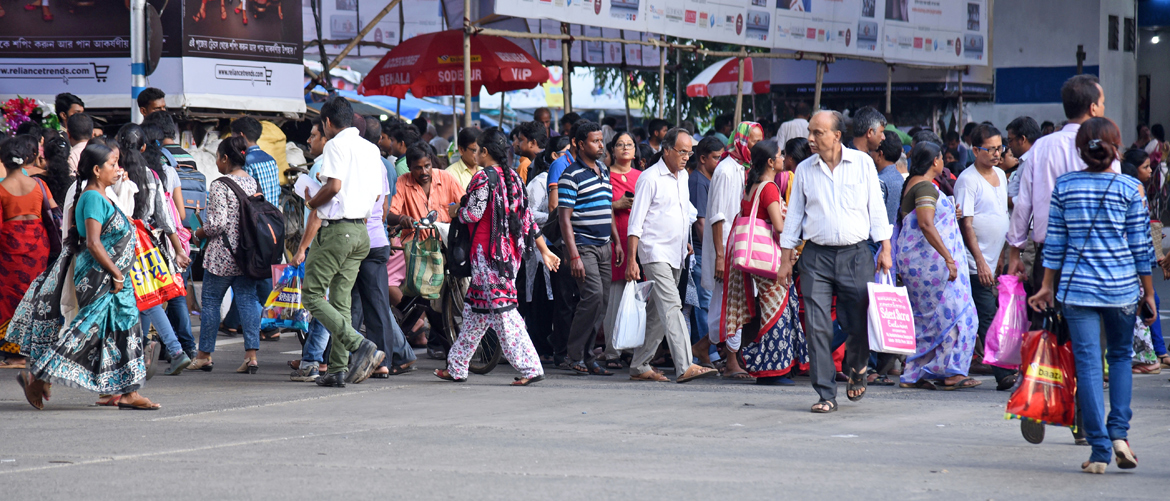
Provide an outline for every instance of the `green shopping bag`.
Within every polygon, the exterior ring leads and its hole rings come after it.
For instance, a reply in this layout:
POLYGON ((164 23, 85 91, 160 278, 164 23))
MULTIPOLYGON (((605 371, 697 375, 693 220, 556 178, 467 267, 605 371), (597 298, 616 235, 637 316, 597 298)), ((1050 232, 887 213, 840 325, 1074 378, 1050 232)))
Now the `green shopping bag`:
POLYGON ((403 286, 403 293, 409 296, 415 296, 427 299, 436 299, 440 297, 440 293, 444 280, 444 258, 437 235, 434 231, 420 231, 416 232, 415 238, 406 244, 407 262, 406 276, 403 286))

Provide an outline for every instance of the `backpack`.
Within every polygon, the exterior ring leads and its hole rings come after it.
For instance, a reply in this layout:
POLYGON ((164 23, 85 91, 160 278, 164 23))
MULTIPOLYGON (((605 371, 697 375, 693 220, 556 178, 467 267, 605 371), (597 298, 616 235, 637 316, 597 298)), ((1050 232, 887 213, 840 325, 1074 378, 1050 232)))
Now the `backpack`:
POLYGON ((207 189, 206 176, 195 169, 179 164, 170 152, 163 148, 163 153, 167 160, 174 168, 180 180, 180 187, 182 191, 184 204, 186 208, 186 214, 182 217, 184 226, 191 228, 196 226, 191 222, 191 218, 197 214, 201 220, 206 220, 207 200, 207 189))
POLYGON ((262 193, 246 194, 236 182, 225 176, 217 180, 222 182, 235 193, 240 203, 239 227, 240 235, 238 248, 232 249, 225 238, 225 245, 244 275, 253 279, 272 279, 271 265, 281 264, 284 255, 285 223, 284 218, 279 209, 264 199, 262 193))

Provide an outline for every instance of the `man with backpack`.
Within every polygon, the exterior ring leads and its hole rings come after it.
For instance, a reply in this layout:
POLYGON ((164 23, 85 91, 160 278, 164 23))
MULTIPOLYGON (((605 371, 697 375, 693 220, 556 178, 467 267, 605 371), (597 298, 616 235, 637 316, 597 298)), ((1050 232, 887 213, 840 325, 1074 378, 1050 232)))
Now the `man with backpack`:
POLYGON ((327 141, 323 154, 325 158, 319 177, 324 183, 313 197, 306 191, 307 208, 316 211, 323 223, 312 245, 313 251, 305 260, 304 305, 331 333, 332 343, 327 374, 318 378, 316 384, 327 387, 343 387, 348 383, 359 383, 369 377, 384 359, 385 353, 354 330, 351 314, 351 293, 362 261, 371 249, 365 221, 372 214, 377 198, 389 194, 380 183, 370 183, 368 179, 379 179, 383 167, 377 146, 365 140, 358 129, 353 127, 353 112, 348 100, 335 96, 322 105, 321 116, 327 141), (330 292, 328 302, 325 297, 326 288, 330 292))

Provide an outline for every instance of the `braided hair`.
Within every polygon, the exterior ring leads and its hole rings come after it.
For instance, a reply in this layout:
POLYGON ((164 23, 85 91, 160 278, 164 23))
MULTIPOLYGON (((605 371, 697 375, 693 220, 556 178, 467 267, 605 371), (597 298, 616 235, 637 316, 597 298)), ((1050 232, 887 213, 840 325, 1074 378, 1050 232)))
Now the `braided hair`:
POLYGON ((116 139, 120 151, 119 164, 126 172, 130 180, 135 183, 138 189, 134 196, 135 207, 131 219, 141 219, 147 209, 149 201, 149 186, 152 181, 152 176, 148 169, 146 159, 141 151, 146 141, 146 136, 142 127, 136 124, 131 123, 123 126, 117 134, 116 139))
MULTIPOLYGON (((105 164, 115 152, 105 145, 106 141, 90 140, 79 157, 74 197, 75 204, 87 184, 95 178, 95 169, 105 164)), ((72 253, 77 251, 81 246, 80 234, 77 228, 78 222, 74 216, 63 245, 72 253)))

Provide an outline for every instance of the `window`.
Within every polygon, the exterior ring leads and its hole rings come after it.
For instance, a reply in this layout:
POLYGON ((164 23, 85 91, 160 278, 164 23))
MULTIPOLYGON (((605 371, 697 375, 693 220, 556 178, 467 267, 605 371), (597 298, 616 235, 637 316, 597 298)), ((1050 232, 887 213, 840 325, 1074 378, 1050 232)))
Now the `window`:
POLYGON ((1134 52, 1136 45, 1136 37, 1137 35, 1135 19, 1128 17, 1124 19, 1124 32, 1125 36, 1124 43, 1124 52, 1134 52))
POLYGON ((1119 17, 1111 14, 1108 18, 1108 50, 1116 51, 1119 50, 1119 42, 1120 34, 1119 17))

